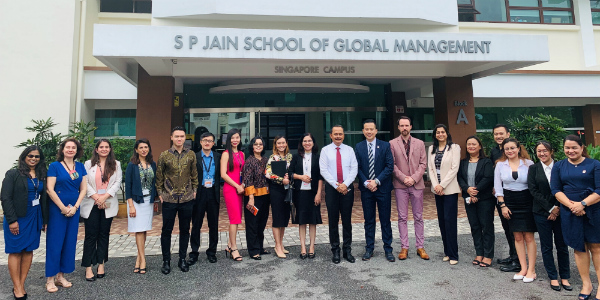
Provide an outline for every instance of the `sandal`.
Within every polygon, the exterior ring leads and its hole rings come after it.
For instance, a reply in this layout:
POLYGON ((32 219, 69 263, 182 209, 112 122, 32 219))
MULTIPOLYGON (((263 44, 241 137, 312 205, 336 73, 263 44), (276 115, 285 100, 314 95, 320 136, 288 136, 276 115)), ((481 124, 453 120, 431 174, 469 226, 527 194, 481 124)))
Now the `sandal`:
POLYGON ((47 282, 45 285, 46 290, 50 293, 54 293, 58 291, 58 289, 54 283, 52 282, 47 282))
POLYGON ((225 257, 227 258, 231 255, 232 249, 228 246, 227 245, 225 250, 224 248, 225 253, 225 257))
POLYGON ((140 272, 140 268, 139 267, 135 267, 133 270, 133 273, 139 273, 140 272))
POLYGON ((492 265, 484 262, 482 262, 478 265, 482 268, 487 268, 491 266, 492 265))
POLYGON ((236 257, 233 256, 234 251, 235 252, 238 252, 239 255, 239 253, 238 249, 230 249, 230 251, 231 259, 235 261, 242 261, 243 259, 241 255, 236 257))
POLYGON ((475 258, 472 262, 473 265, 480 265, 481 263, 482 262, 476 259, 475 258))
POLYGON ((139 274, 146 274, 147 270, 146 268, 142 268, 139 270, 139 274))
POLYGON ((68 281, 64 278, 64 277, 60 279, 56 279, 54 283, 55 283, 56 286, 60 286, 65 288, 69 288, 72 287, 72 283, 68 281))

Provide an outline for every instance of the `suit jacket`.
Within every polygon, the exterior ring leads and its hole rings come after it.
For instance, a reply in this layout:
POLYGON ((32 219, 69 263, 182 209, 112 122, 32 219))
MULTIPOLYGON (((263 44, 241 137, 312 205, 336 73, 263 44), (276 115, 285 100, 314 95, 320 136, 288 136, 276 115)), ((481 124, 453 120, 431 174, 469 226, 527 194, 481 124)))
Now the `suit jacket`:
POLYGON ((527 181, 529 190, 533 197, 533 212, 547 217, 550 215, 549 211, 554 206, 560 206, 559 203, 552 193, 550 185, 544 171, 544 167, 542 162, 538 162, 529 167, 527 181))
MULTIPOLYGON (((111 196, 105 201, 111 206, 105 209, 105 217, 110 218, 116 216, 118 212, 118 203, 117 194, 121 187, 122 179, 122 171, 120 162, 116 160, 116 169, 114 174, 110 177, 106 191, 111 196)), ((91 167, 91 161, 87 160, 84 165, 87 173, 87 194, 82 201, 80 209, 81 209, 80 213, 83 218, 87 219, 94 205, 94 201, 91 196, 97 193, 96 180, 95 181, 97 167, 91 167)))
MULTIPOLYGON (((214 194, 215 196, 214 201, 220 204, 221 189, 220 185, 221 181, 220 162, 221 158, 221 154, 211 150, 213 155, 213 158, 215 166, 215 172, 213 185, 215 193, 214 194)), ((203 154, 201 149, 200 151, 196 153, 196 163, 198 175, 198 182, 199 182, 197 191, 196 195, 196 199, 199 200, 200 198, 200 190, 203 185, 204 171, 203 158, 203 154)))
MULTIPOLYGON (((27 213, 28 197, 28 178, 20 173, 18 169, 12 169, 6 172, 5 177, 2 183, 0 198, 4 215, 8 224, 17 222, 19 217, 25 217, 27 213)), ((44 187, 40 197, 40 203, 42 211, 44 225, 48 223, 48 209, 49 209, 46 190, 46 181, 43 181, 44 187)))
MULTIPOLYGON (((318 153, 313 153, 311 160, 311 191, 315 196, 317 192, 319 180, 323 180, 323 179, 320 173, 319 161, 320 157, 318 153)), ((303 158, 299 154, 295 154, 292 158, 289 169, 289 178, 292 178, 292 174, 304 175, 304 171, 303 158)), ((300 191, 302 182, 303 181, 295 179, 293 182, 293 187, 296 192, 300 191)))
POLYGON ((404 143, 401 136, 400 136, 390 141, 391 150, 394 160, 393 183, 393 187, 404 189, 409 188, 404 183, 405 176, 408 176, 415 180, 414 188, 421 190, 425 188, 423 179, 423 175, 427 167, 427 156, 425 146, 423 142, 415 137, 411 137, 411 144, 409 154, 407 157, 404 145, 404 143))
MULTIPOLYGON (((139 203, 143 202, 143 193, 141 183, 141 179, 139 171, 139 165, 129 162, 126 170, 125 185, 125 189, 126 199, 132 199, 134 202, 139 203)), ((150 196, 150 203, 153 203, 158 195, 157 196, 156 183, 156 176, 157 166, 156 162, 152 162, 151 167, 155 175, 152 182, 152 190, 150 196)))
POLYGON ((429 176, 432 183, 431 188, 432 192, 434 191, 434 187, 440 184, 444 189, 444 194, 447 195, 459 193, 461 192, 457 179, 458 170, 459 170, 461 154, 460 151, 460 146, 457 144, 452 144, 452 146, 444 152, 440 167, 440 182, 438 182, 436 166, 435 165, 435 154, 430 154, 434 146, 430 146, 428 152, 428 164, 429 176))
MULTIPOLYGON (((390 193, 393 188, 392 179, 392 174, 394 170, 394 160, 389 143, 378 139, 376 139, 375 146, 375 151, 374 172, 377 179, 379 180, 380 184, 378 191, 382 193, 390 193)), ((366 140, 358 143, 355 147, 355 151, 358 163, 359 189, 363 192, 368 190, 364 185, 364 181, 368 180, 369 170, 368 145, 366 140)))
MULTIPOLYGON (((475 186, 479 192, 477 196, 478 201, 487 200, 491 200, 495 201, 496 199, 492 193, 494 177, 494 166, 490 158, 480 158, 477 163, 475 175, 475 186)), ((459 170, 457 177, 458 183, 462 191, 463 198, 471 197, 470 196, 467 191, 469 187, 468 180, 468 172, 469 158, 461 160, 459 170)))

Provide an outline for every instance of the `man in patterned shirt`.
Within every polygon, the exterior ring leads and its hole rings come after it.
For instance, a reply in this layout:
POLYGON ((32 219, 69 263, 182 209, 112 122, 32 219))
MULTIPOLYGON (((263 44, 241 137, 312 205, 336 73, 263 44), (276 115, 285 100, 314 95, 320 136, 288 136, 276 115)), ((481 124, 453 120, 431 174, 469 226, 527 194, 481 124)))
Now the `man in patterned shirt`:
POLYGON ((196 166, 196 156, 194 152, 189 149, 183 147, 186 137, 184 127, 177 126, 172 129, 171 133, 172 147, 168 150, 161 153, 158 159, 156 178, 156 188, 161 201, 163 210, 162 214, 163 218, 163 224, 161 236, 161 246, 163 258, 163 265, 161 270, 164 275, 169 274, 171 270, 170 262, 171 258, 170 247, 171 249, 171 237, 176 216, 178 215, 180 235, 179 244, 179 258, 178 267, 184 272, 189 271, 189 266, 186 260, 187 251, 190 233, 190 224, 192 216, 194 201, 198 185, 198 174, 196 166))

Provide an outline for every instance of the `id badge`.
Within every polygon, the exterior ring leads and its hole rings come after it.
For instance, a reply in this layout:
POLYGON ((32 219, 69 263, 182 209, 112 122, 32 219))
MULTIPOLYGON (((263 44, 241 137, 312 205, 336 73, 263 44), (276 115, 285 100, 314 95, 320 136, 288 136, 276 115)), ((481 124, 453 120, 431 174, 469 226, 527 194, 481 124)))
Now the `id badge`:
POLYGON ((38 195, 33 201, 32 199, 32 206, 36 206, 40 204, 40 199, 38 195))
POLYGON ((213 186, 213 180, 211 179, 207 179, 204 183, 204 187, 208 188, 212 188, 213 186))
POLYGON ((243 181, 243 179, 242 172, 240 172, 240 185, 243 181))
POLYGON ((98 191, 97 189, 97 194, 102 195, 102 194, 106 194, 106 189, 99 189, 98 191))
POLYGON ((142 189, 142 192, 143 196, 149 196, 150 194, 150 190, 148 189, 142 189))
POLYGON ((436 171, 438 175, 441 174, 441 170, 439 169, 436 170, 436 171))
POLYGON ((305 188, 310 187, 310 183, 302 182, 302 184, 301 188, 305 188))

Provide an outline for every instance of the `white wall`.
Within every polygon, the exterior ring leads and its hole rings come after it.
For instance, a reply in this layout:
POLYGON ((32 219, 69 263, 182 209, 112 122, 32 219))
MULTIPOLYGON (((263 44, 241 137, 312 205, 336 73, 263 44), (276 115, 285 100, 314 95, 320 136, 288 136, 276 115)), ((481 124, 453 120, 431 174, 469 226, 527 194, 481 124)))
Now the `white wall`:
POLYGON ((2 35, 0 42, 0 126, 3 142, 0 146, 0 179, 4 178, 5 171, 9 169, 22 150, 14 148, 15 145, 34 136, 25 131, 25 127, 31 125, 30 119, 45 119, 52 117, 58 124, 56 132, 67 133, 71 111, 71 105, 75 95, 74 88, 74 39, 78 35, 77 16, 79 14, 77 2, 73 0, 32 0, 26 1, 0 0, 0 31, 2 35))

